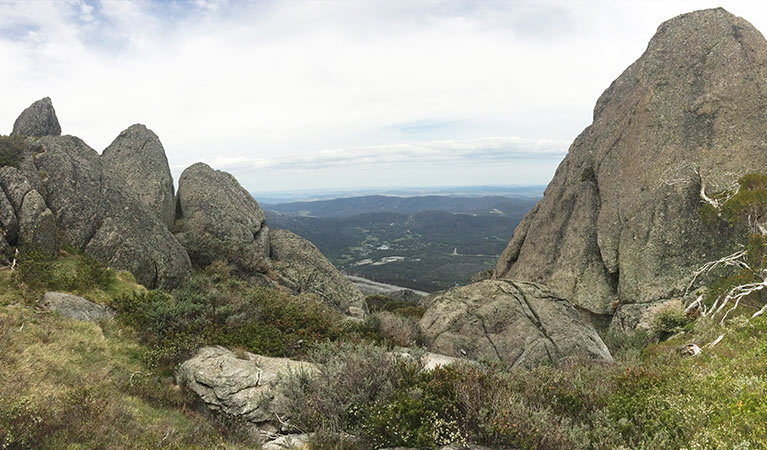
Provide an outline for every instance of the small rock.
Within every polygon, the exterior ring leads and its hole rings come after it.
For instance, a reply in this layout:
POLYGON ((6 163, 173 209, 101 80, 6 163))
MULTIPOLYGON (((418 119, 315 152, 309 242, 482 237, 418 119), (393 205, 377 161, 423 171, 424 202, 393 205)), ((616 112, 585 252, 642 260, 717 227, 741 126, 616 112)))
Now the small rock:
POLYGON ((46 308, 63 316, 77 320, 91 322, 96 322, 106 320, 110 320, 114 317, 115 313, 111 308, 95 303, 81 297, 64 293, 52 292, 47 292, 44 296, 42 304, 46 308))

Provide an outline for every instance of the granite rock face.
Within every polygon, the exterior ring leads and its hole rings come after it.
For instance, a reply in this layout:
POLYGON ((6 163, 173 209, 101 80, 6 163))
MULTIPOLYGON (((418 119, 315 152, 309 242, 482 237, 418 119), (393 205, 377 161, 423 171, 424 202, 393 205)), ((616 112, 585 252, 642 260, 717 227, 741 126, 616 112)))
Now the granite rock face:
POLYGON ((11 135, 17 135, 34 137, 51 136, 59 136, 61 133, 61 128, 50 98, 46 97, 35 102, 21 113, 15 122, 13 128, 11 135))
POLYGON ((574 141, 541 200, 518 226, 495 268, 495 277, 528 280, 545 284, 559 296, 596 314, 610 315, 620 305, 657 302, 682 296, 694 270, 705 262, 729 253, 734 248, 736 237, 725 225, 701 221, 699 192, 702 179, 708 193, 730 187, 738 177, 750 172, 767 172, 767 42, 750 23, 719 8, 684 14, 661 24, 644 54, 618 77, 596 102, 593 123, 574 141))
POLYGON ((103 152, 101 158, 104 169, 114 179, 135 194, 138 202, 167 226, 173 225, 175 218, 175 204, 173 179, 170 170, 164 148, 156 134, 141 124, 135 124, 123 131, 103 152))
POLYGON ((536 366, 547 363, 555 364, 566 358, 577 358, 612 361, 609 351, 594 329, 575 308, 540 285, 503 279, 499 280, 489 280, 451 289, 435 296, 431 301, 420 323, 430 351, 450 356, 505 363, 511 368, 536 366))
POLYGON ((280 283, 297 293, 307 293, 315 295, 323 302, 332 306, 347 315, 352 317, 363 318, 367 313, 367 305, 363 295, 357 287, 337 270, 312 243, 289 231, 276 229, 271 231, 271 257, 273 269, 279 273, 281 277, 280 283))

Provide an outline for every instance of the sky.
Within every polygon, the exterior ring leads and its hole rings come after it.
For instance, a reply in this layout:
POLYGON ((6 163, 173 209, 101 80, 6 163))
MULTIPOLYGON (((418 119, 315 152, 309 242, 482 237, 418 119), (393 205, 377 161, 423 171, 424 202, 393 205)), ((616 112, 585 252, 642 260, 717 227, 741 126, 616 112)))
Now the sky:
POLYGON ((247 189, 256 192, 409 186, 523 185, 548 183, 572 140, 591 122, 595 100, 645 48, 660 23, 679 14, 720 5, 767 31, 767 1, 613 0, 250 0, 134 0, 0 0, 0 134, 9 134, 18 114, 38 98, 51 97, 64 133, 79 136, 100 154, 123 129, 135 123, 145 124, 160 137, 176 180, 184 168, 199 160, 234 174, 247 189))

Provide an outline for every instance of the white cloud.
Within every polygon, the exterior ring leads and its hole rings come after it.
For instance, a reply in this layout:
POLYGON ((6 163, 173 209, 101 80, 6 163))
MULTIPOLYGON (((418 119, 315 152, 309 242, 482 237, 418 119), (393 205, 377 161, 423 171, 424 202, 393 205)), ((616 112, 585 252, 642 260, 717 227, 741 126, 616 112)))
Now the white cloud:
POLYGON ((245 156, 219 156, 205 161, 217 169, 226 170, 268 169, 294 171, 333 169, 345 166, 352 166, 356 169, 388 169, 403 164, 471 164, 480 165, 490 163, 507 162, 523 159, 559 159, 566 154, 568 142, 559 140, 532 140, 516 137, 488 137, 479 139, 432 141, 413 144, 382 145, 354 148, 325 149, 311 153, 289 155, 270 158, 266 157, 256 158, 245 156))
MULTIPOLYGON (((436 141, 477 142, 484 136, 523 136, 528 143, 544 139, 570 142, 591 120, 591 111, 598 96, 621 71, 640 55, 660 22, 682 12, 714 5, 689 0, 632 2, 543 0, 486 0, 252 1, 201 0, 197 1, 102 0, 14 1, 0 0, 0 83, 3 87, 0 132, 8 133, 18 113, 36 99, 51 96, 64 132, 78 135, 98 150, 104 149, 121 130, 140 121, 160 135, 173 167, 201 160, 225 162, 245 180, 258 180, 259 164, 274 167, 330 165, 334 158, 350 163, 355 152, 379 165, 384 157, 408 163, 389 163, 401 179, 440 160, 443 172, 430 172, 429 183, 441 183, 436 174, 447 177, 462 173, 467 160, 475 159, 473 179, 484 184, 505 181, 493 157, 518 161, 522 154, 542 161, 535 173, 543 183, 556 167, 556 158, 505 143, 495 154, 484 148, 449 149, 436 141), (245 167, 232 165, 238 159, 245 167)), ((304 170, 269 180, 283 190, 358 179, 353 166, 345 172, 334 167, 333 178, 322 179, 304 170)), ((767 30, 767 4, 724 0, 722 5, 767 30)))

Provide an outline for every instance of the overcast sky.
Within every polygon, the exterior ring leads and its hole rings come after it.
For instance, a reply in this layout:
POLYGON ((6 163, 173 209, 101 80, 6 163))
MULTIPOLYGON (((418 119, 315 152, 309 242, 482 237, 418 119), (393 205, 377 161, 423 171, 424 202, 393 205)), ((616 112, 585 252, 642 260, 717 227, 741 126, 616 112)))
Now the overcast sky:
POLYGON ((571 142, 590 122, 597 97, 644 49, 660 23, 683 12, 721 5, 763 30, 767 30, 767 2, 755 1, 487 0, 428 0, 272 1, 200 0, 194 1, 0 0, 0 134, 8 134, 17 115, 36 99, 51 96, 64 133, 79 136, 99 153, 131 123, 144 123, 160 136, 176 179, 185 166, 200 160, 235 174, 245 187, 256 192, 382 186, 522 185, 547 183, 571 142))

